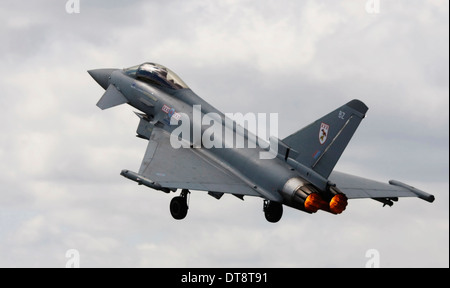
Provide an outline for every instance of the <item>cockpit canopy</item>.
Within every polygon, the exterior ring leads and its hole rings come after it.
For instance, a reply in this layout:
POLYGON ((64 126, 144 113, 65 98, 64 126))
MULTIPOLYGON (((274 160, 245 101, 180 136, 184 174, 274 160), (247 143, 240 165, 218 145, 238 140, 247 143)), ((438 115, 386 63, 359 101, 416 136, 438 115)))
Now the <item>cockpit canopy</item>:
POLYGON ((189 88, 175 73, 166 67, 160 64, 152 63, 147 62, 143 64, 125 69, 124 69, 126 74, 138 80, 140 80, 154 86, 172 89, 175 90, 189 88))

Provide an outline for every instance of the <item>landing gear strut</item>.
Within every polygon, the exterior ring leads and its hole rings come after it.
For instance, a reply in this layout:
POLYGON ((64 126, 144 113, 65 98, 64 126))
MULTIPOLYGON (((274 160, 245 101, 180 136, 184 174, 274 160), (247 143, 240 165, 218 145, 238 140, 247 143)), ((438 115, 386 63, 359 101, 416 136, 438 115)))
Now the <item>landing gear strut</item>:
POLYGON ((268 222, 275 223, 279 221, 282 217, 283 213, 283 207, 281 203, 275 202, 269 200, 265 200, 264 203, 264 211, 265 217, 268 222))
POLYGON ((189 190, 185 189, 183 189, 180 196, 175 197, 171 200, 170 207, 170 212, 173 218, 177 220, 181 220, 185 218, 187 214, 188 210, 188 203, 187 199, 189 194, 190 194, 189 190))

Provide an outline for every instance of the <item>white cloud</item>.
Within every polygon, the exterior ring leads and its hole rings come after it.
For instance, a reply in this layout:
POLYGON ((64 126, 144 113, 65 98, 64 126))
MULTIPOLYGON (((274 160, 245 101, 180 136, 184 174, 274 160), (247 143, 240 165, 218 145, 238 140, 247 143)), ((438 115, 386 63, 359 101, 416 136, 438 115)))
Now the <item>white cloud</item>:
MULTIPOLYGON (((177 3, 180 12, 172 14, 164 23, 170 22, 174 17, 180 17, 184 23, 181 31, 176 30, 179 34, 171 33, 172 37, 160 39, 155 37, 156 44, 150 48, 156 58, 164 58, 169 50, 172 57, 184 62, 188 58, 194 66, 214 65, 218 66, 237 65, 244 63, 248 63, 267 73, 278 73, 300 68, 311 63, 315 55, 317 42, 334 32, 342 17, 324 4, 311 1, 281 5, 273 1, 269 1, 262 7, 255 7, 253 3, 241 1, 239 5, 226 1, 206 3, 194 1, 190 2, 177 3)), ((146 21, 145 27, 152 27, 155 23, 150 16, 146 21)), ((155 29, 165 27, 160 23, 155 29)), ((150 33, 160 36, 157 32, 150 33)), ((150 8, 155 4, 149 4, 150 8)))

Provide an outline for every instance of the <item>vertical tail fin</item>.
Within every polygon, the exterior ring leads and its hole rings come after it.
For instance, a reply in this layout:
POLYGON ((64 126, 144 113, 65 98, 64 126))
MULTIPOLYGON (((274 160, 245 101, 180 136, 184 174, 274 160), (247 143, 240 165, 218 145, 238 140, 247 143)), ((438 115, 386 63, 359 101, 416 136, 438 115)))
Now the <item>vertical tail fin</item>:
POLYGON ((312 169, 324 177, 328 178, 353 135, 369 108, 362 102, 358 100, 353 100, 321 118, 302 129, 282 140, 282 142, 298 152, 297 158, 295 160, 312 169))

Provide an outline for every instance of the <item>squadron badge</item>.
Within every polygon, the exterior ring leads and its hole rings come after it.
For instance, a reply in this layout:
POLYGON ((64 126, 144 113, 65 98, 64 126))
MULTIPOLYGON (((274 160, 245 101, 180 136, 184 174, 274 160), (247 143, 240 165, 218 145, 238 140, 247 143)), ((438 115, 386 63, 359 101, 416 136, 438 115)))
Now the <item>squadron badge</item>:
POLYGON ((319 141, 322 145, 326 142, 328 134, 329 129, 329 125, 324 123, 321 123, 321 125, 319 133, 319 141))

